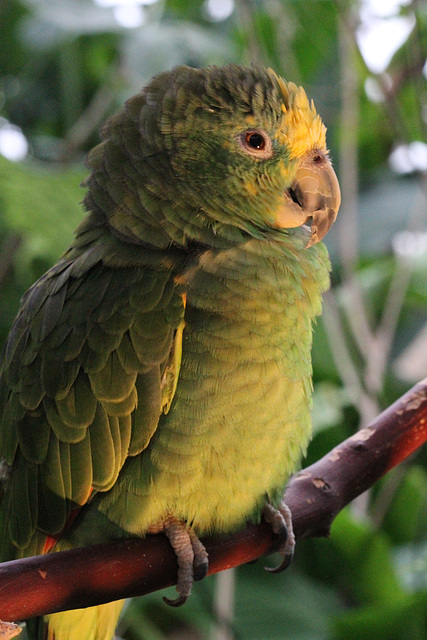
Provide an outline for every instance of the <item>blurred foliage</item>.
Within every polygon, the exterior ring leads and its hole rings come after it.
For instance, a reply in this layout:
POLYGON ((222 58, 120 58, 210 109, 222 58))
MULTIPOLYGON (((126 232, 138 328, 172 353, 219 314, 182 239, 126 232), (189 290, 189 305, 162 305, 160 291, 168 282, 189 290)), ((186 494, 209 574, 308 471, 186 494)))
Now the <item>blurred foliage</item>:
MULTIPOLYGON (((28 159, 17 164, 0 157, 0 342, 4 340, 23 292, 62 253, 83 213, 81 208, 84 153, 97 142, 102 122, 154 74, 181 62, 195 66, 227 62, 261 62, 305 87, 328 127, 328 141, 343 187, 343 205, 339 222, 328 238, 334 268, 332 293, 327 297, 324 316, 316 329, 314 343, 314 437, 305 463, 314 461, 404 392, 413 382, 427 374, 427 326, 426 175, 420 170, 397 176, 388 166, 389 153, 400 144, 426 140, 427 96, 425 69, 427 45, 427 13, 425 3, 413 0, 399 9, 401 14, 415 18, 410 36, 396 52, 384 73, 374 74, 368 71, 357 47, 361 2, 346 0, 236 0, 233 13, 224 21, 211 20, 203 0, 161 0, 138 8, 143 25, 130 29, 119 25, 113 7, 105 8, 89 0, 4 0, 0 4, 0 131, 8 122, 21 128, 29 143, 28 159), (355 100, 344 100, 348 88, 355 100)), ((194 588, 194 594, 183 610, 165 608, 158 593, 130 602, 123 617, 119 632, 129 640, 163 640, 167 638, 335 640, 418 640, 427 639, 427 452, 422 450, 414 460, 389 474, 368 494, 337 516, 330 540, 309 540, 299 543, 295 564, 282 576, 265 575, 260 564, 242 567, 236 573, 235 601, 224 633, 214 612, 220 577, 206 579, 194 588)))

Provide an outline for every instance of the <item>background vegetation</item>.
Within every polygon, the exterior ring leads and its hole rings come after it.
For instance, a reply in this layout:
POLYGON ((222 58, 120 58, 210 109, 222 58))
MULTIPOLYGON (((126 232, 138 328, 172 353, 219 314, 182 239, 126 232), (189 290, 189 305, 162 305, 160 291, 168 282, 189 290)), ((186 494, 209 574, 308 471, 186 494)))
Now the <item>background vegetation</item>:
MULTIPOLYGON (((233 0, 1 0, 0 5, 0 203, 0 342, 4 341, 23 292, 66 248, 73 229, 82 217, 80 180, 86 175, 82 162, 88 149, 98 141, 100 124, 155 73, 181 63, 197 66, 228 61, 265 63, 286 77, 304 85, 328 127, 329 144, 342 187, 344 203, 337 223, 327 239, 334 265, 333 289, 326 298, 324 317, 316 329, 314 351, 314 437, 306 461, 314 461, 369 420, 427 373, 427 233, 426 229, 427 109, 427 9, 425 1, 233 0), (369 36, 381 43, 376 58, 368 55, 369 36), (389 46, 391 56, 379 59, 389 46)), ((281 576, 266 575, 259 563, 197 583, 189 603, 181 610, 166 609, 158 594, 129 603, 119 633, 130 640, 162 640, 167 638, 335 640, 421 640, 427 638, 427 454, 425 450, 392 473, 337 518, 330 539, 300 542, 293 567, 281 576)))

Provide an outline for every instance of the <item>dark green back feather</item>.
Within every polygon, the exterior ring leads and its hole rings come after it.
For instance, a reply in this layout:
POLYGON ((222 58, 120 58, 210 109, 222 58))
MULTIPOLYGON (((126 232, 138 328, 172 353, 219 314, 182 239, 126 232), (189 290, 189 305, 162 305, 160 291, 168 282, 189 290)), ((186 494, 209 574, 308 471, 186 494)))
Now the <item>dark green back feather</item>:
MULTIPOLYGON (((0 452, 10 466, 10 478, 6 481, 3 508, 10 513, 0 552, 2 561, 31 552, 43 542, 37 531, 54 536, 64 529, 71 509, 86 502, 94 491, 106 491, 113 485, 127 457, 138 453, 146 447, 157 425, 162 405, 162 373, 167 364, 175 332, 182 320, 183 302, 175 287, 171 268, 153 268, 139 255, 139 266, 108 267, 108 258, 99 258, 111 245, 107 236, 106 247, 85 245, 83 252, 76 246, 28 291, 4 349, 0 381, 0 452)), ((115 255, 125 255, 118 240, 115 255)))

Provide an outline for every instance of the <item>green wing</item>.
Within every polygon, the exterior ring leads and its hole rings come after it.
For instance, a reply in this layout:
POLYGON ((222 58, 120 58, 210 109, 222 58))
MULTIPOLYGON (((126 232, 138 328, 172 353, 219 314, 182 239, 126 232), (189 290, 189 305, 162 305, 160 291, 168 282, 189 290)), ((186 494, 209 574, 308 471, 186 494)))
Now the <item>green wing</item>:
POLYGON ((6 478, 0 526, 0 558, 7 560, 14 556, 35 554, 42 551, 46 536, 58 534, 65 526, 71 510, 85 503, 93 491, 107 491, 113 485, 126 458, 137 454, 145 448, 156 428, 161 411, 168 408, 176 384, 179 344, 185 304, 176 289, 170 269, 141 266, 110 268, 101 261, 71 260, 65 257, 28 291, 4 349, 0 383, 0 457, 4 459, 0 472, 6 478))

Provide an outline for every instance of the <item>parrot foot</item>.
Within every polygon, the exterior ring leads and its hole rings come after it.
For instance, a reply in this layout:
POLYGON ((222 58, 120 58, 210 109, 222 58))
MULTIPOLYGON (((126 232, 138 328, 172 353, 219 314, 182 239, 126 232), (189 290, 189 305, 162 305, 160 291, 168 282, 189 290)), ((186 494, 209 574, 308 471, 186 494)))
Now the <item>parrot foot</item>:
POLYGON ((275 509, 272 505, 268 504, 264 507, 263 512, 264 519, 272 526, 273 532, 281 538, 281 543, 279 548, 279 552, 282 556, 282 562, 276 567, 265 567, 265 570, 272 573, 278 573, 283 571, 288 568, 293 558, 295 545, 295 537, 293 532, 292 519, 292 515, 288 506, 282 501, 279 509, 275 509))
POLYGON ((171 606, 178 607, 183 605, 186 601, 191 593, 193 582, 203 579, 206 575, 208 570, 208 555, 204 546, 200 541, 195 533, 186 524, 170 515, 165 521, 163 525, 163 531, 166 535, 176 555, 178 564, 178 576, 176 588, 179 595, 176 599, 163 598, 164 602, 171 606))

